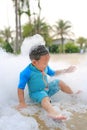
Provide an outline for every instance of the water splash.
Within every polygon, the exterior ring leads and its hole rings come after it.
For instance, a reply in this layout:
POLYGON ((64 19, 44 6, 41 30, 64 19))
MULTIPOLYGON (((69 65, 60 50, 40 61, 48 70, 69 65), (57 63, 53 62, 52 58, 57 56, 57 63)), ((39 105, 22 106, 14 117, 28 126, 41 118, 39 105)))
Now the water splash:
POLYGON ((45 45, 45 41, 44 41, 43 37, 42 37, 38 34, 35 35, 31 37, 26 38, 23 42, 21 48, 21 54, 24 55, 28 55, 30 50, 32 46, 39 45, 45 45))

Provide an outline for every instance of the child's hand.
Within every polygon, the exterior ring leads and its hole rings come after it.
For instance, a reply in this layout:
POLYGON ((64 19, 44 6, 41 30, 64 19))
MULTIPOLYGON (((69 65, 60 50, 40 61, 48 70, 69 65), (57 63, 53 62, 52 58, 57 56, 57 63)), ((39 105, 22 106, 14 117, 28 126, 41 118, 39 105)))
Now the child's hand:
POLYGON ((29 106, 25 103, 20 103, 19 105, 15 107, 18 111, 19 110, 27 107, 29 106))
POLYGON ((66 70, 65 68, 65 73, 70 73, 75 71, 76 69, 76 67, 75 66, 72 66, 68 67, 66 70))
POLYGON ((79 94, 82 93, 82 90, 78 90, 75 94, 79 94))

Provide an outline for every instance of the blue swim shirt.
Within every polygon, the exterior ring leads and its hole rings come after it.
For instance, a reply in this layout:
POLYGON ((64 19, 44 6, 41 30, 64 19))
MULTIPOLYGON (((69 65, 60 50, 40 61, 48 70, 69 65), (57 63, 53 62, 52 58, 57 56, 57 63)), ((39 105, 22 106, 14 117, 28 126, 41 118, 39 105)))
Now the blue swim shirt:
MULTIPOLYGON (((43 82, 42 76, 42 72, 36 68, 36 67, 31 64, 33 63, 30 63, 21 73, 20 71, 20 75, 18 87, 19 89, 23 89, 24 91, 26 84, 28 84, 29 90, 32 91, 39 91, 37 90, 41 89, 42 86, 42 90, 45 86, 45 84, 43 82)), ((47 66, 44 71, 46 74, 50 76, 54 76, 55 75, 55 71, 53 70, 48 66, 47 66)), ((46 77, 47 79, 47 76, 46 77)))

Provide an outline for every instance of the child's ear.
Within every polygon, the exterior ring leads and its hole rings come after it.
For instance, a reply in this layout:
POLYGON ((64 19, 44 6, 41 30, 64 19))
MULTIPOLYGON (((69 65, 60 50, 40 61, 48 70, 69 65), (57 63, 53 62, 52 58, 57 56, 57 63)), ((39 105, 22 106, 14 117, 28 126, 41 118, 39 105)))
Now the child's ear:
POLYGON ((36 60, 32 60, 32 64, 35 65, 36 65, 37 61, 36 60))

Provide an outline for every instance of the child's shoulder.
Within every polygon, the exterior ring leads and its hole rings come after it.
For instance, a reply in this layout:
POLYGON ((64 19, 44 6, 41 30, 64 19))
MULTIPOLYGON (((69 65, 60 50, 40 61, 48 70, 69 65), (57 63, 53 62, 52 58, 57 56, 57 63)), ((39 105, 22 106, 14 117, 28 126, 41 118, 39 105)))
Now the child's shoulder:
POLYGON ((28 65, 20 72, 23 73, 30 73, 31 71, 29 65, 28 65))
POLYGON ((21 79, 25 79, 29 80, 31 73, 31 69, 30 71, 29 65, 25 67, 20 73, 20 75, 21 79))

